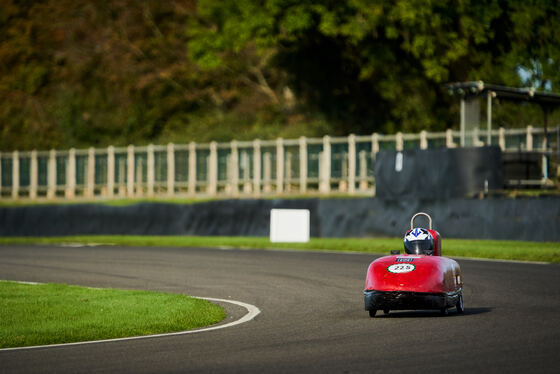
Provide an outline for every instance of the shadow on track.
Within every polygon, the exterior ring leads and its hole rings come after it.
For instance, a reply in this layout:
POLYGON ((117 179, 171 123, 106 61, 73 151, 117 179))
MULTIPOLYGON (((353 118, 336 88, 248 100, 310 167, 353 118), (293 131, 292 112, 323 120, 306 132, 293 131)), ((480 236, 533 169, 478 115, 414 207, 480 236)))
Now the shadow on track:
POLYGON ((465 312, 461 314, 452 309, 450 311, 448 316, 442 316, 440 312, 436 310, 406 311, 392 311, 388 314, 379 314, 374 317, 379 319, 384 318, 442 318, 459 317, 465 315, 475 315, 489 313, 494 309, 490 307, 479 307, 475 308, 465 308, 465 312))

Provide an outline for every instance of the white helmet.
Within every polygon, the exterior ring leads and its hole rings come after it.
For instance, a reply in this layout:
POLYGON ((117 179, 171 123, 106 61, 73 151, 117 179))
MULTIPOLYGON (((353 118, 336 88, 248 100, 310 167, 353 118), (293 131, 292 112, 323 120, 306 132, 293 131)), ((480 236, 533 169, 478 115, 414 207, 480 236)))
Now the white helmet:
POLYGON ((411 254, 432 255, 434 248, 434 241, 433 237, 429 231, 425 229, 421 228, 414 228, 414 229, 407 231, 404 238, 404 246, 406 254, 411 254))

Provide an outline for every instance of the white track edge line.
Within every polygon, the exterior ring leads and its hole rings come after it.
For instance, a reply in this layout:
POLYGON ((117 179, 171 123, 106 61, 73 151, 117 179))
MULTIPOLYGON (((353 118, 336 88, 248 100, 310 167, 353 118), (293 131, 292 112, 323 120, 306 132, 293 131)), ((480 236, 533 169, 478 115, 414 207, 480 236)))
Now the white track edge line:
MULTIPOLYGON (((191 296, 195 298, 218 302, 229 303, 244 307, 249 312, 241 318, 235 321, 226 324, 191 330, 168 333, 156 334, 119 338, 88 341, 56 344, 22 347, 4 348, 0 349, 0 352, 4 351, 27 350, 32 349, 61 347, 82 345, 102 343, 135 340, 153 338, 191 334, 216 330, 234 326, 250 321, 256 317, 261 312, 259 308, 251 304, 246 303, 234 300, 191 296)), ((22 282, 20 283, 37 284, 30 282, 22 282)))

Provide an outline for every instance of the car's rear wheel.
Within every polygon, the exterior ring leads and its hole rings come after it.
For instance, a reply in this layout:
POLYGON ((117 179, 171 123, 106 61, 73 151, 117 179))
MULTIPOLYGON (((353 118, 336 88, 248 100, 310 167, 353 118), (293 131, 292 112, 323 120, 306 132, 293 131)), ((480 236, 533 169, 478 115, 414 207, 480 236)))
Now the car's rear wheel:
POLYGON ((374 317, 375 317, 377 310, 375 309, 371 309, 367 311, 369 311, 369 316, 373 318, 374 317))
POLYGON ((388 309, 384 309, 383 312, 386 316, 387 315, 390 313, 390 310, 388 309))
POLYGON ((456 309, 458 313, 463 313, 464 311, 464 307, 462 294, 463 293, 459 294, 459 297, 456 305, 456 309))

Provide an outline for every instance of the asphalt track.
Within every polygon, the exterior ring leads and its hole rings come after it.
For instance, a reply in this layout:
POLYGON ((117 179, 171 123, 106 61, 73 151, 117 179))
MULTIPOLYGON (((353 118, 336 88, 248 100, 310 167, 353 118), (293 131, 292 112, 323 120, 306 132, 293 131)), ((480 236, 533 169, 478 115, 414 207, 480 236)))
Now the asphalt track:
MULTIPOLYGON (((0 373, 140 373, 229 372, 255 373, 270 372, 340 373, 385 372, 520 373, 557 373, 560 342, 560 266, 459 259, 465 284, 464 292, 465 314, 442 317, 436 312, 400 311, 370 319, 363 307, 362 291, 366 269, 375 256, 365 254, 176 248, 0 246, 0 279, 39 282, 57 282, 96 287, 155 290, 242 301, 257 306, 262 312, 252 321, 225 329, 187 335, 0 352, 0 373)), ((246 311, 227 306, 231 321, 246 311)))

